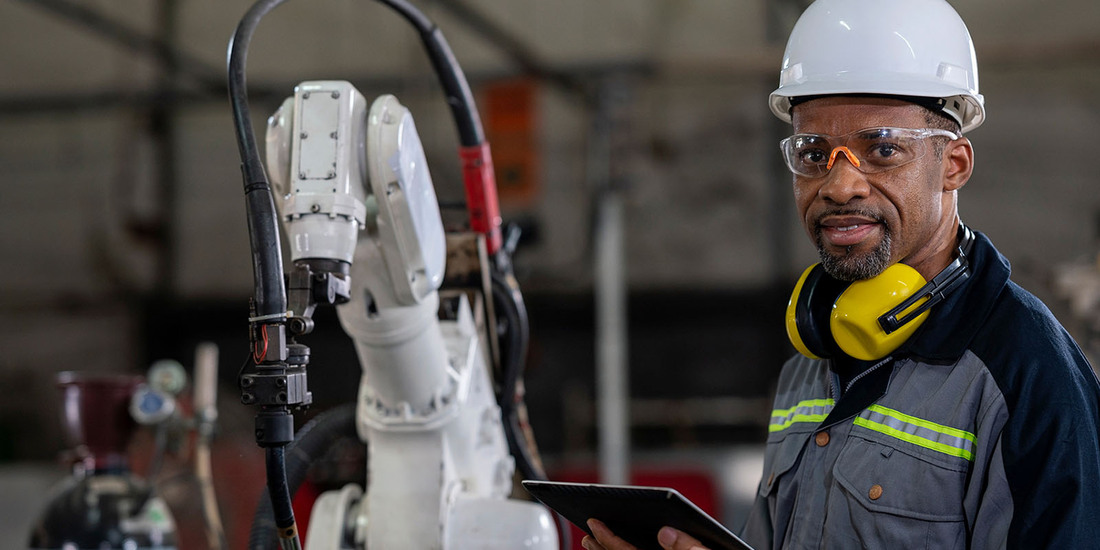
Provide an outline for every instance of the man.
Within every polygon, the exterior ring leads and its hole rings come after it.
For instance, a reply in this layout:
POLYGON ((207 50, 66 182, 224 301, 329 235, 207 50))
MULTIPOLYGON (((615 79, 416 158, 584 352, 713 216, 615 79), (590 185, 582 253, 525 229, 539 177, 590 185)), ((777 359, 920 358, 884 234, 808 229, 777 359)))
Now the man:
MULTIPOLYGON (((969 33, 953 9, 943 0, 818 0, 802 15, 789 40, 779 87, 771 96, 772 112, 793 124, 795 135, 782 142, 783 154, 793 173, 797 213, 821 257, 821 268, 807 270, 792 297, 788 328, 799 354, 781 372, 768 438, 763 479, 742 538, 759 550, 787 548, 1097 548, 1100 542, 1100 383, 1078 347, 1041 302, 1009 280, 1009 263, 985 236, 961 226, 956 199, 975 167, 972 145, 962 134, 978 126, 985 115, 969 33), (912 294, 915 280, 917 303, 897 305, 887 294, 912 294), (889 273, 914 268, 920 279, 897 279, 889 273), (927 313, 913 314, 923 304, 931 307, 927 313)), ((595 520, 585 548, 632 548, 595 520)), ((702 548, 690 535, 665 527, 655 543, 666 549, 702 548)))

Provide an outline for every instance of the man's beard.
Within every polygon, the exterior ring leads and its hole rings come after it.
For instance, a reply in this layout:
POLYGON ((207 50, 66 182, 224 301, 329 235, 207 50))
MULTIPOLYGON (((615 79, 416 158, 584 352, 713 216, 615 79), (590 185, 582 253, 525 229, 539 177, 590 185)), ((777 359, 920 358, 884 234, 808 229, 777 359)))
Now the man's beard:
POLYGON ((877 246, 869 252, 864 254, 859 254, 852 251, 852 247, 848 247, 843 253, 834 255, 828 252, 824 246, 820 228, 815 231, 815 242, 823 268, 830 276, 843 281, 852 281, 872 278, 883 272, 889 265, 891 250, 891 235, 888 227, 883 223, 883 237, 877 246))

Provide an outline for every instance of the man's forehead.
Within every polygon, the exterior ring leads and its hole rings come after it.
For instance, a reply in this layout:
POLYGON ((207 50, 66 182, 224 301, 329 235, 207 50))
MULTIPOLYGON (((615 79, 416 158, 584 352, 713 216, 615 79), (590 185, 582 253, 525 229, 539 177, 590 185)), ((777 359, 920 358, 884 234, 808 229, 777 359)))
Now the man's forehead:
POLYGON ((901 100, 877 97, 830 96, 810 100, 796 105, 792 110, 792 122, 795 133, 815 133, 833 135, 843 135, 863 128, 883 126, 914 128, 924 128, 927 124, 925 117, 926 109, 918 105, 901 100))

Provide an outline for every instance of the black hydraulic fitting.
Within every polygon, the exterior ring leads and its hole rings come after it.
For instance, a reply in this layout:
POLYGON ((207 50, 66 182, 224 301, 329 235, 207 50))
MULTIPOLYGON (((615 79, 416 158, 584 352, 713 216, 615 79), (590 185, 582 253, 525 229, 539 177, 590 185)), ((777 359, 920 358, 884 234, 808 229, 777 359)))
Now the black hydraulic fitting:
POLYGON ((255 419, 255 437, 258 445, 265 448, 285 446, 294 440, 294 422, 293 417, 284 407, 283 409, 265 410, 258 413, 255 419))

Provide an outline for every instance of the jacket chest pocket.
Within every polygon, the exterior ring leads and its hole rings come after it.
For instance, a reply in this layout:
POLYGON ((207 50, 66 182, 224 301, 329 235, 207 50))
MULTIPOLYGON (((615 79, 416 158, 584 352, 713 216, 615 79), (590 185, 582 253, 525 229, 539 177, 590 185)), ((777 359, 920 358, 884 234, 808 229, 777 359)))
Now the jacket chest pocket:
POLYGON ((966 544, 965 516, 963 506, 969 463, 967 459, 915 447, 909 443, 885 435, 861 432, 850 435, 833 468, 835 485, 828 503, 828 520, 836 530, 847 531, 857 537, 864 548, 886 548, 893 550, 904 548, 964 548, 966 544))
POLYGON ((765 469, 759 489, 759 496, 767 499, 773 520, 779 523, 785 523, 786 518, 777 518, 777 514, 789 515, 793 508, 794 497, 797 492, 797 464, 804 448, 812 432, 803 429, 792 428, 770 435, 765 450, 765 469))

